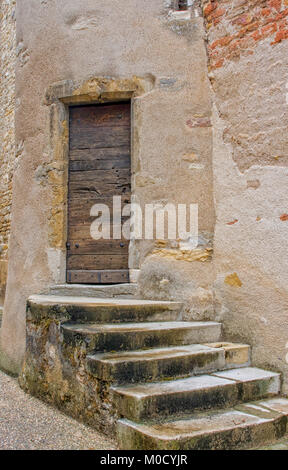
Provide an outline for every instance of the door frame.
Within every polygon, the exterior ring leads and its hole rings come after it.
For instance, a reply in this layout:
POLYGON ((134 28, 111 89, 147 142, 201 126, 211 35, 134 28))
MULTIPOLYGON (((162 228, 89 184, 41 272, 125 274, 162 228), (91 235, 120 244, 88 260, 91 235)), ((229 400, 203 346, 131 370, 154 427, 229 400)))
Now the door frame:
MULTIPOLYGON (((144 77, 120 78, 95 77, 82 81, 65 80, 52 85, 46 90, 45 103, 49 108, 49 152, 52 161, 53 177, 49 181, 51 188, 51 216, 48 221, 49 239, 49 247, 48 251, 50 259, 49 266, 52 271, 53 284, 66 284, 66 262, 68 226, 68 174, 69 152, 69 107, 75 105, 102 104, 114 102, 131 101, 131 201, 135 199, 135 173, 139 159, 139 145, 134 145, 141 121, 141 116, 137 106, 137 99, 153 90, 155 83, 154 77, 149 75, 144 77)), ((130 283, 137 282, 140 269, 136 246, 133 240, 129 241, 129 263, 130 283)))

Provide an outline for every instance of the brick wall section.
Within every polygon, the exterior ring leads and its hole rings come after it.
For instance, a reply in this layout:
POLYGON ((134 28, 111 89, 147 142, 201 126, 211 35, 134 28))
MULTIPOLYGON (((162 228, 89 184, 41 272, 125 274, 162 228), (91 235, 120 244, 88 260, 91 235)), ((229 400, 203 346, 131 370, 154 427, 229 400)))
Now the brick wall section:
POLYGON ((286 241, 288 233, 288 189, 287 185, 288 171, 288 111, 287 94, 288 72, 288 0, 225 0, 211 1, 203 0, 203 9, 205 18, 210 71, 209 75, 214 105, 213 119, 214 137, 213 143, 214 193, 216 212, 213 261, 215 269, 215 308, 218 319, 223 322, 225 337, 252 345, 253 365, 282 372, 284 381, 284 393, 288 393, 288 366, 286 357, 288 332, 287 316, 288 282, 286 241))
POLYGON ((288 166, 288 136, 287 131, 288 117, 286 97, 288 76, 286 62, 288 47, 288 0, 202 0, 207 36, 207 45, 210 73, 210 79, 214 93, 214 99, 219 115, 225 123, 223 142, 231 146, 233 159, 241 172, 256 165, 288 166))
POLYGON ((16 0, 2 0, 0 3, 0 56, 1 60, 0 89, 0 120, 1 124, 0 133, 1 142, 0 147, 0 303, 2 302, 5 288, 7 265, 9 235, 10 231, 10 219, 12 192, 12 181, 14 162, 15 149, 14 138, 15 79, 16 39, 16 21, 15 16, 16 0))
POLYGON ((207 29, 209 32, 209 45, 208 50, 210 61, 210 65, 212 69, 222 67, 226 61, 237 60, 242 54, 247 55, 252 55, 256 43, 266 38, 271 38, 271 45, 274 45, 284 40, 288 39, 288 0, 236 0, 232 2, 231 0, 203 0, 202 3, 207 29))

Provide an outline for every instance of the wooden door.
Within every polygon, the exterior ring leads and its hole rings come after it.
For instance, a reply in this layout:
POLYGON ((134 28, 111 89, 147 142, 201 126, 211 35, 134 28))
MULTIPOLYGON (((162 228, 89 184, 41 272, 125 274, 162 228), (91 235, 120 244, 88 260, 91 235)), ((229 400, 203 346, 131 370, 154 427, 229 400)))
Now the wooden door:
POLYGON ((121 196, 122 205, 130 203, 131 183, 130 138, 131 132, 130 103, 112 104, 70 107, 69 169, 68 216, 67 269, 67 283, 108 284, 129 282, 128 259, 128 251, 129 241, 125 239, 113 240, 112 221, 112 212, 113 196, 121 196), (90 231, 91 225, 95 218, 90 215, 91 207, 96 204, 105 204, 109 206, 111 217, 111 238, 96 240, 92 238, 90 231))

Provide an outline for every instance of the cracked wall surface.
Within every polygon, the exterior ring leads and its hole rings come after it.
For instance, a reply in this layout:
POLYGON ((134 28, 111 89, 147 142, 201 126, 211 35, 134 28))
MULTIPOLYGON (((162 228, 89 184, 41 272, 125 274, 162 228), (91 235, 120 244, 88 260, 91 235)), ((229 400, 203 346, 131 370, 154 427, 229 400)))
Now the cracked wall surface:
POLYGON ((210 71, 209 76, 213 93, 214 110, 212 119, 214 128, 213 153, 215 208, 217 216, 214 244, 215 281, 214 286, 217 319, 223 321, 227 337, 252 344, 254 364, 283 372, 284 392, 288 393, 288 369, 287 360, 288 330, 288 276, 287 263, 288 207, 288 167, 287 138, 288 116, 287 89, 288 75, 288 2, 284 0, 236 0, 202 1, 204 8, 210 71))
POLYGON ((0 307, 3 303, 5 293, 8 257, 8 248, 10 229, 12 190, 12 183, 15 155, 14 128, 15 100, 15 71, 16 49, 16 31, 15 14, 16 0, 1 0, 0 5, 0 65, 1 69, 0 84, 0 120, 1 124, 0 131, 0 307))

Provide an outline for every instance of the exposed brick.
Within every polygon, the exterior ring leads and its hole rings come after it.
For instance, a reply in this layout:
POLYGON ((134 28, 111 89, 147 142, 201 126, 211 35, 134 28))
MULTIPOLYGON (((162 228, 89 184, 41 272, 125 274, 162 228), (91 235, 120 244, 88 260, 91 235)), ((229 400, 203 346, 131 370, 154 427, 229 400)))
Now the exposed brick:
POLYGON ((240 0, 233 2, 226 0, 210 1, 206 0, 202 0, 202 2, 208 35, 208 47, 210 63, 210 69, 222 67, 226 61, 238 60, 241 55, 253 54, 253 49, 257 43, 271 37, 271 46, 276 45, 284 40, 288 39, 288 25, 286 21, 288 14, 288 0, 240 0), (213 38, 210 43, 210 37, 213 38), (217 54, 211 52, 213 51, 217 52, 217 54))
POLYGON ((275 10, 280 11, 282 6, 282 0, 269 0, 268 5, 272 8, 277 9, 275 10))
POLYGON ((212 1, 208 3, 209 4, 204 7, 204 14, 206 17, 210 16, 213 11, 217 8, 218 4, 217 2, 212 1))

